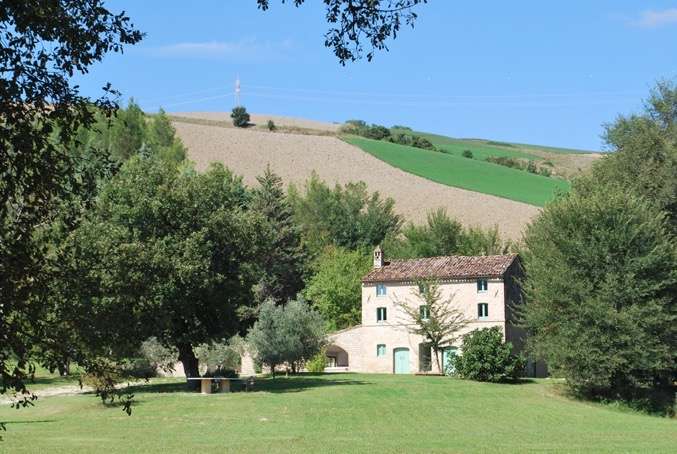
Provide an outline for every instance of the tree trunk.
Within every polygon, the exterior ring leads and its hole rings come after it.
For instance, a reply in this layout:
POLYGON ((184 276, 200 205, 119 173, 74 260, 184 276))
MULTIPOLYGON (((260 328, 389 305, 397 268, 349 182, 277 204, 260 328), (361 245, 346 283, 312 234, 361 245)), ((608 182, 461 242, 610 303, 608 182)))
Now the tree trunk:
POLYGON ((271 364, 270 366, 272 377, 273 378, 275 378, 275 369, 276 365, 275 364, 271 364))
POLYGON ((291 362, 291 367, 292 375, 296 375, 297 371, 297 369, 296 362, 294 361, 291 362))
MULTIPOLYGON (((199 363, 193 351, 192 347, 188 342, 177 346, 179 353, 179 359, 183 366, 185 375, 187 379, 190 378, 199 377, 199 363)), ((199 382, 198 380, 187 380, 188 387, 192 389, 197 389, 199 382)))
POLYGON ((435 348, 433 348, 434 356, 435 354, 435 359, 438 369, 438 373, 445 374, 445 372, 446 371, 442 370, 442 366, 440 362, 439 355, 439 349, 435 348))

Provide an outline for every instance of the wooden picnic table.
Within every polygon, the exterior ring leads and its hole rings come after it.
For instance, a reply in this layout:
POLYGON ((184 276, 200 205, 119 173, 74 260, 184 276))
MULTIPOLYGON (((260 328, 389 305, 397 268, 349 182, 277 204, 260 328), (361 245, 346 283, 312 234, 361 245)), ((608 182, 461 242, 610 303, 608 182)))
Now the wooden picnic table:
POLYGON ((246 381, 248 390, 253 385, 254 377, 249 377, 248 379, 240 378, 212 377, 190 377, 186 380, 196 380, 200 381, 200 392, 203 394, 212 394, 212 383, 216 382, 218 385, 218 393, 226 393, 231 391, 231 381, 246 381))

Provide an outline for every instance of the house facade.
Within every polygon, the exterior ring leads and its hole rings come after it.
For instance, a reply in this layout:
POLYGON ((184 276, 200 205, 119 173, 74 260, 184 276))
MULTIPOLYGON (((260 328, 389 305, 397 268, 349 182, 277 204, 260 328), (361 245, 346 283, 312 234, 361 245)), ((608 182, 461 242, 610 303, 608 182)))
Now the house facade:
MULTIPOLYGON (((410 316, 402 310, 401 303, 418 310, 425 311, 424 303, 419 296, 419 282, 424 281, 433 281, 437 283, 443 301, 447 301, 460 311, 469 322, 452 345, 446 346, 441 358, 444 370, 451 356, 460 353, 461 335, 476 329, 496 326, 500 328, 506 341, 511 341, 516 351, 522 348, 524 332, 515 325, 514 307, 523 301, 518 283, 521 269, 517 255, 479 256, 454 256, 386 261, 380 248, 375 248, 373 269, 362 279, 361 324, 332 334, 327 349, 328 364, 327 371, 346 371, 368 373, 439 373, 432 350, 423 337, 410 332, 414 324, 410 316)), ((538 374, 532 364, 530 374, 538 374)))

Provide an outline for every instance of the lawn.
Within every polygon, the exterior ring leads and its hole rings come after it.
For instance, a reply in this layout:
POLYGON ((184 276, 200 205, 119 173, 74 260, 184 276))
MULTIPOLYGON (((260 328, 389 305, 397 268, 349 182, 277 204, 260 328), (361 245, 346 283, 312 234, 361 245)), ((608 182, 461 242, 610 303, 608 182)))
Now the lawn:
POLYGON ((34 408, 15 410, 0 407, 0 420, 8 423, 0 451, 16 453, 30 452, 71 453, 105 451, 109 453, 160 452, 510 452, 548 451, 555 452, 673 452, 677 442, 677 421, 572 400, 560 394, 559 385, 543 380, 515 385, 486 384, 441 377, 342 374, 258 380, 256 392, 206 395, 186 392, 181 382, 165 379, 136 389, 137 404, 130 418, 117 407, 106 408, 92 395, 50 397, 39 400, 34 408))
POLYGON ((443 153, 394 144, 389 142, 372 140, 360 137, 348 136, 345 140, 397 168, 442 184, 493 195, 538 206, 542 206, 555 197, 558 192, 566 192, 571 187, 567 181, 555 178, 550 178, 494 164, 478 159, 471 159, 452 154, 443 153))

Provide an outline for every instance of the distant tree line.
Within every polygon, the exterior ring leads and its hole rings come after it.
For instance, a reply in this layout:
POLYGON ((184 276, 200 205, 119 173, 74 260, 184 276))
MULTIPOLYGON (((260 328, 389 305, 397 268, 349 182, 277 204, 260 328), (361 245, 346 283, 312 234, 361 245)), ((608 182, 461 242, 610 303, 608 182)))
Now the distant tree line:
POLYGON ((369 125, 362 120, 347 120, 341 129, 343 133, 352 134, 375 140, 383 140, 402 145, 431 150, 436 150, 435 146, 427 139, 412 132, 411 128, 398 126, 394 126, 391 128, 375 124, 369 125))

